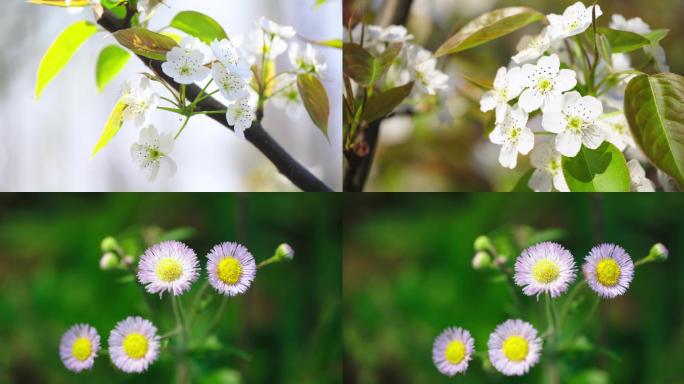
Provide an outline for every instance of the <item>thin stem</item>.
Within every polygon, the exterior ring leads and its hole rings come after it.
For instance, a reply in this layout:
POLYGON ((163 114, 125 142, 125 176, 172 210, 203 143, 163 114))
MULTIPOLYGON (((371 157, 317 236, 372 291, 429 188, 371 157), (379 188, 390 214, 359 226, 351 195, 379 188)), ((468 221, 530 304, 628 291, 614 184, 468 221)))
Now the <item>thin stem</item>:
POLYGON ((554 302, 549 293, 545 294, 546 305, 547 325, 548 327, 547 332, 549 339, 549 344, 548 367, 551 383, 555 384, 559 382, 558 368, 556 362, 556 353, 558 334, 556 310, 554 302))
POLYGON ((210 93, 206 94, 201 97, 196 98, 195 101, 195 105, 200 102, 210 97, 219 92, 219 90, 215 90, 210 93))
MULTIPOLYGON (((183 325, 181 314, 177 297, 174 295, 172 295, 172 305, 175 319, 176 323, 176 327, 180 329, 180 335, 179 340, 178 349, 181 354, 184 354, 187 340, 186 339, 186 330, 183 325)), ((183 384, 186 383, 187 375, 187 368, 184 355, 177 358, 176 362, 177 380, 179 384, 183 384)))
POLYGON ((190 327, 199 309, 199 305, 204 294, 209 286, 209 281, 205 280, 198 293, 194 298, 189 314, 187 321, 187 326, 190 327))
POLYGON ((177 102, 177 101, 172 100, 163 96, 160 96, 160 99, 168 102, 175 106, 180 107, 177 102))
POLYGON ((570 308, 574 300, 577 295, 587 283, 586 280, 582 280, 582 281, 575 285, 569 294, 565 302, 560 314, 559 321, 559 326, 563 324, 569 314, 570 308))
POLYGON ((183 124, 177 133, 174 137, 174 140, 178 139, 178 138, 183 131, 187 125, 191 116, 189 115, 188 115, 185 120, 183 124))
POLYGON ((171 337, 181 333, 183 331, 182 328, 177 327, 172 330, 160 336, 160 339, 170 338, 171 337))
POLYGON ((228 296, 225 295, 224 294, 220 305, 208 328, 204 338, 205 339, 211 335, 214 331, 218 325, 225 309, 228 301, 228 296))
POLYGON ((202 97, 206 91, 206 90, 211 83, 212 83, 213 79, 210 79, 205 86, 201 89, 199 93, 195 98, 191 104, 191 107, 194 108, 194 107, 198 102, 202 100, 202 97))
POLYGON ((181 95, 180 99, 181 103, 181 107, 184 107, 186 102, 186 86, 185 84, 181 84, 180 88, 181 90, 181 95))
POLYGON ((156 108, 162 110, 176 113, 183 114, 184 111, 180 109, 176 108, 163 107, 159 106, 156 108))

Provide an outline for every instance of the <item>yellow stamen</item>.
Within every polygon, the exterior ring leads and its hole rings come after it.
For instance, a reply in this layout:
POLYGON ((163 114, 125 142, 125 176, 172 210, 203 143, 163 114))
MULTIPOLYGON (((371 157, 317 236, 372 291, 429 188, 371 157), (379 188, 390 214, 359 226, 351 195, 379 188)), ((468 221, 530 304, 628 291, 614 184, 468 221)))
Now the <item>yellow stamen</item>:
POLYGON ((177 280, 181 276, 182 272, 182 266, 180 262, 176 259, 171 257, 166 257, 158 262, 156 269, 156 273, 159 278, 160 279, 165 282, 171 282, 177 280))
POLYGON ((554 281, 558 278, 560 271, 558 264, 548 259, 542 259, 537 261, 532 270, 533 277, 540 283, 548 284, 554 281))
POLYGON ((139 333, 130 333, 124 338, 123 343, 123 347, 124 351, 130 358, 134 359, 138 359, 142 358, 147 354, 148 348, 148 342, 146 337, 139 333))
POLYGON ((455 365, 459 364, 465 357, 466 349, 464 343, 459 340, 455 340, 450 342, 447 346, 445 350, 445 357, 448 362, 455 365))
POLYGON ((72 345, 71 352, 72 356, 76 359, 80 361, 84 361, 89 358, 92 352, 92 344, 89 338, 83 337, 78 337, 72 345))
POLYGON ((617 282, 620 276, 621 272, 620 266, 618 264, 614 259, 610 258, 605 258, 599 262, 596 266, 595 270, 597 279, 602 285, 607 286, 614 286, 617 282))
POLYGON ((236 284, 239 280, 241 276, 242 267, 239 261, 234 257, 229 256, 222 259, 219 264, 217 270, 218 275, 219 279, 225 283, 230 284, 236 284))
POLYGON ((517 362, 523 360, 527 357, 528 353, 529 346, 528 341, 524 338, 520 336, 509 336, 503 343, 502 349, 505 356, 511 361, 517 362))

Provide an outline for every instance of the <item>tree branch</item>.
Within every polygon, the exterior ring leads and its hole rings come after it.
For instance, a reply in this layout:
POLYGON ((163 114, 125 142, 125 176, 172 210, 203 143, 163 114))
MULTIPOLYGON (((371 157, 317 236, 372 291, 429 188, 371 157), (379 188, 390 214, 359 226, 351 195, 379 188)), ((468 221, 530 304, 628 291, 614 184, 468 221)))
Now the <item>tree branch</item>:
MULTIPOLYGON (((281 174, 288 178, 291 182, 304 191, 320 191, 331 192, 331 189, 299 163, 265 131, 259 122, 255 121, 249 129, 245 130, 245 138, 264 154, 277 168, 281 174)), ((102 15, 95 15, 98 24, 108 31, 113 32, 130 27, 130 23, 117 18, 108 9, 103 9, 102 15)), ((138 56, 147 66, 176 90, 180 89, 180 85, 176 83, 161 70, 161 61, 138 56)), ((225 105, 210 96, 197 104, 196 111, 210 111, 226 109, 225 105)), ((225 114, 209 114, 208 116, 233 131, 233 126, 228 124, 225 114)), ((185 90, 188 97, 193 99, 200 93, 200 88, 195 85, 188 85, 185 90)))

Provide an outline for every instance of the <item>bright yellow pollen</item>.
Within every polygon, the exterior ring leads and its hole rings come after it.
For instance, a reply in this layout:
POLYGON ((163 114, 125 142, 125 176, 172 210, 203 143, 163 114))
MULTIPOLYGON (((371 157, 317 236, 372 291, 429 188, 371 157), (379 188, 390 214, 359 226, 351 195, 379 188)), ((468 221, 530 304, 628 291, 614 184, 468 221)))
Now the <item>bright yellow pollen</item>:
POLYGON ((538 85, 538 89, 543 92, 545 92, 550 90, 553 88, 553 84, 550 80, 543 78, 539 80, 538 85))
POLYGON ((148 348, 148 342, 145 336, 139 333, 130 333, 124 338, 123 343, 123 347, 124 351, 130 358, 135 359, 139 359, 145 356, 147 352, 148 348))
POLYGON ((520 336, 509 336, 503 343, 502 349, 505 356, 511 361, 515 361, 515 362, 524 360, 527 357, 529 344, 527 340, 520 336))
POLYGON ((444 354, 447 361, 452 364, 456 365, 460 363, 465 357, 466 349, 464 343, 459 340, 454 340, 448 344, 445 350, 444 354))
POLYGON ((159 278, 160 279, 165 282, 171 282, 177 280, 181 276, 182 272, 182 266, 180 262, 176 259, 171 257, 167 257, 160 260, 157 265, 156 269, 156 273, 159 278))
POLYGON ((234 257, 224 257, 220 262, 217 270, 219 279, 225 283, 230 284, 236 284, 239 280, 241 276, 242 267, 239 261, 234 257))
POLYGON ((89 338, 83 337, 78 337, 72 345, 71 352, 72 356, 76 359, 80 361, 84 361, 89 358, 92 352, 92 344, 89 338))
POLYGON ((610 258, 605 258, 599 262, 596 266, 595 270, 597 279, 602 285, 607 286, 614 286, 617 282, 621 274, 621 270, 618 264, 614 259, 610 258))
POLYGON ((558 264, 548 259, 542 259, 538 260, 532 269, 532 273, 535 280, 540 283, 548 284, 554 281, 558 278, 560 270, 558 264))

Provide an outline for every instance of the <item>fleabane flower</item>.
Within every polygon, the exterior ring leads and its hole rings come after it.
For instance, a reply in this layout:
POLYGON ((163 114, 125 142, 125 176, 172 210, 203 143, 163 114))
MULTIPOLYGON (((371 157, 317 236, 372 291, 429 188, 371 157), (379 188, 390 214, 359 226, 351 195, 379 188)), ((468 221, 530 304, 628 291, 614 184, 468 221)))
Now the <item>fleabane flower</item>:
POLYGON ((652 181, 646 177, 645 170, 637 159, 633 159, 627 162, 627 166, 629 171, 630 181, 630 190, 633 192, 655 192, 655 187, 652 181))
POLYGON ((528 182, 528 186, 535 192, 549 192, 554 188, 561 192, 569 192, 569 188, 566 181, 563 173, 561 160, 562 160, 561 154, 555 150, 552 143, 547 140, 535 146, 530 155, 530 162, 535 169, 528 182))
POLYGON ((524 295, 531 296, 537 295, 537 299, 541 293, 546 293, 555 298, 567 290, 568 286, 576 279, 576 267, 571 253, 559 244, 551 242, 542 242, 524 250, 516 260, 514 280, 517 285, 523 287, 524 295))
POLYGON ((574 88, 577 83, 576 74, 573 70, 567 69, 560 69, 560 58, 555 54, 548 56, 544 56, 539 59, 536 65, 530 64, 524 64, 520 73, 522 77, 521 81, 524 88, 520 96, 519 101, 520 106, 528 113, 544 107, 555 102, 561 98, 562 93, 574 88))
POLYGON ((249 95, 238 99, 234 102, 228 105, 226 114, 226 118, 229 125, 233 126, 235 132, 239 138, 244 139, 244 131, 249 128, 250 128, 253 122, 256 118, 256 113, 257 99, 255 95, 250 93, 249 95))
POLYGON ((413 45, 408 45, 407 50, 408 66, 411 77, 415 82, 416 87, 418 91, 433 95, 439 90, 447 89, 448 76, 436 68, 437 61, 432 55, 432 53, 420 47, 413 45))
POLYGON ((159 103, 160 98, 151 88, 149 78, 143 77, 138 88, 132 88, 128 81, 123 83, 120 100, 125 106, 122 112, 122 121, 134 121, 136 126, 140 127, 146 124, 149 118, 150 112, 156 109, 159 103))
POLYGON ((519 96, 522 90, 522 78, 521 73, 522 69, 519 67, 515 67, 508 69, 505 67, 500 67, 497 72, 496 76, 493 83, 493 90, 485 92, 480 101, 480 108, 482 112, 487 112, 495 109, 496 113, 496 122, 502 122, 509 107, 508 102, 519 96))
POLYGON ((497 326, 495 330, 490 336, 488 342, 488 353, 490 361, 497 370, 507 376, 521 376, 527 373, 539 361, 542 348, 542 341, 538 334, 537 330, 529 323, 518 319, 511 319, 497 326))
POLYGON ((137 316, 135 317, 128 317, 116 324, 115 328, 111 332, 108 341, 110 358, 114 365, 121 370, 127 373, 137 373, 144 372, 158 357, 160 345, 160 339, 157 333, 157 328, 148 320, 137 316))
POLYGON ((474 341, 469 332, 459 327, 450 327, 445 330, 435 339, 432 351, 433 361, 439 372, 445 375, 452 377, 467 370, 469 362, 472 358, 474 350, 474 341))
POLYGON ((594 247, 585 258, 585 262, 583 266, 583 272, 589 286, 600 296, 606 298, 613 298, 626 292, 633 278, 634 270, 634 265, 631 258, 624 249, 614 244, 601 244, 594 247))
POLYGON ((215 246, 208 255, 207 271, 210 284, 221 294, 229 296, 234 296, 245 292, 250 286, 255 277, 257 268, 253 257, 249 251, 243 246, 237 243, 231 242, 225 242, 215 246))
POLYGON ((507 109, 505 116, 502 122, 496 124, 494 129, 489 135, 490 142, 501 146, 499 158, 499 163, 504 167, 512 169, 516 167, 518 153, 525 155, 531 151, 534 145, 534 135, 531 130, 527 126, 528 114, 518 106, 507 109))
POLYGON ((249 96, 248 84, 248 80, 251 76, 251 71, 247 77, 245 77, 239 75, 230 70, 220 62, 215 62, 212 67, 212 78, 217 85, 220 92, 223 97, 230 101, 232 101, 249 96))
POLYGON ((176 241, 164 241, 147 249, 140 259, 137 276, 140 283, 144 285, 147 291, 152 294, 159 293, 160 297, 165 292, 169 292, 176 296, 180 295, 189 289, 192 283, 196 281, 199 275, 198 261, 194 251, 183 243, 176 241))
POLYGON ((291 74, 283 74, 277 77, 276 90, 273 94, 270 99, 275 107, 281 109, 285 110, 286 114, 292 119, 297 119, 304 113, 304 107, 298 90, 296 86, 296 76, 291 74))
POLYGON ((61 360, 65 367, 70 370, 77 373, 87 369, 91 369, 100 347, 100 337, 95 328, 86 324, 77 324, 68 329, 63 335, 61 339, 59 350, 61 360))
POLYGON ((579 1, 565 9, 562 15, 552 14, 546 15, 549 22, 549 34, 552 40, 555 40, 577 35, 585 31, 592 23, 593 15, 593 7, 596 7, 595 13, 596 19, 603 14, 599 5, 594 5, 587 7, 579 1))
POLYGON ((543 110, 542 126, 545 130, 558 134, 555 139, 555 149, 564 156, 575 157, 583 144, 588 148, 595 149, 599 147, 604 140, 604 134, 597 124, 598 119, 603 111, 602 103, 596 98, 592 96, 581 96, 578 92, 574 91, 563 95, 562 99, 543 110))
POLYGON ((325 72, 327 68, 327 64, 323 55, 315 49, 313 45, 308 43, 303 47, 299 44, 291 44, 289 51, 289 55, 290 63, 297 72, 304 73, 312 73, 321 74, 325 72))
POLYGON ((251 78, 252 74, 250 67, 248 63, 236 46, 227 39, 218 40, 216 39, 210 44, 210 48, 215 57, 227 70, 241 78, 251 78))
POLYGON ((162 71, 167 75, 173 78, 174 81, 180 84, 191 84, 195 82, 203 80, 208 76, 210 69, 204 65, 205 61, 204 46, 198 39, 190 37, 186 37, 181 41, 180 46, 172 48, 166 55, 166 61, 162 65, 162 71))
POLYGON ((627 147, 636 146, 630 132, 629 126, 623 111, 617 111, 601 115, 597 121, 597 124, 603 132, 605 140, 616 146, 620 151, 624 151, 627 147))
POLYGON ((287 39, 296 36, 296 30, 291 26, 281 25, 263 16, 258 19, 257 24, 259 27, 269 34, 278 36, 282 38, 287 39))
POLYGON ((131 154, 134 160, 146 175, 149 181, 154 181, 159 173, 166 177, 172 177, 176 172, 176 164, 169 156, 173 149, 174 139, 172 135, 168 133, 160 134, 152 124, 140 130, 138 141, 131 146, 131 154))
POLYGON ((544 53, 551 47, 551 39, 548 33, 548 28, 545 28, 539 35, 524 35, 516 46, 518 53, 512 57, 512 60, 519 65, 535 60, 544 55, 544 53))

